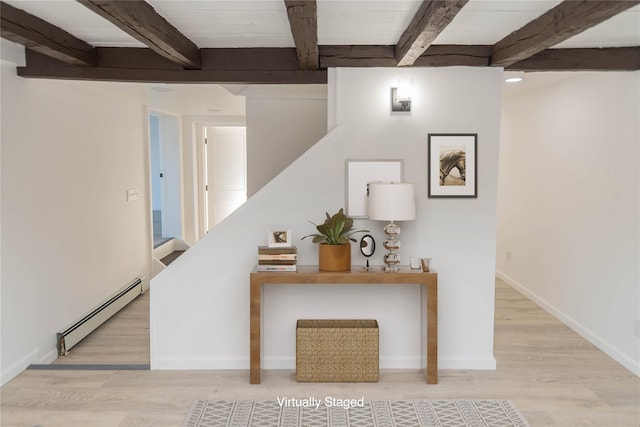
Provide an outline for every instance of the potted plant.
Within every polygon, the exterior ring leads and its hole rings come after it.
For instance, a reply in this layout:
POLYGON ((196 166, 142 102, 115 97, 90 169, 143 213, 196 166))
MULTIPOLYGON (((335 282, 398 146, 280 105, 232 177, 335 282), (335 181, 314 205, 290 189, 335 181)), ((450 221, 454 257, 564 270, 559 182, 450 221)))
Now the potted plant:
POLYGON ((353 219, 345 215, 343 208, 337 213, 330 215, 327 211, 324 223, 318 225, 310 221, 316 228, 318 233, 308 235, 301 238, 313 237, 313 243, 319 243, 319 269, 323 271, 345 271, 351 269, 351 252, 350 241, 356 242, 352 235, 359 232, 368 232, 368 230, 353 230, 353 219))

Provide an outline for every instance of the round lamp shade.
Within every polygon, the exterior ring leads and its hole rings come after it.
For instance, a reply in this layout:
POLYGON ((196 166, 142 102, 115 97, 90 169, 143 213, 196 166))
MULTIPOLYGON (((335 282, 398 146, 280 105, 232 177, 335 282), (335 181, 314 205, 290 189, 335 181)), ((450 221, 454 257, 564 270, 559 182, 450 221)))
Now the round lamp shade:
POLYGON ((402 221, 415 220, 416 216, 415 199, 415 189, 414 184, 408 183, 369 183, 368 208, 368 217, 373 220, 396 221, 402 221))

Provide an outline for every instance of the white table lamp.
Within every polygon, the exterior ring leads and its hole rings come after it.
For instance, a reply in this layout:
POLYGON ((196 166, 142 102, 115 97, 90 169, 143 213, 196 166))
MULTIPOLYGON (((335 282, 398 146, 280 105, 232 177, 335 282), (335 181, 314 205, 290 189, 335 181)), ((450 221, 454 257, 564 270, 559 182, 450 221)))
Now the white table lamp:
POLYGON ((384 261, 386 265, 385 271, 399 271, 400 258, 396 251, 400 248, 400 242, 398 239, 401 229, 394 221, 404 221, 415 220, 416 217, 415 190, 414 184, 406 183, 370 183, 368 195, 368 217, 373 220, 390 221, 384 228, 387 238, 382 245, 389 251, 384 257, 384 261))

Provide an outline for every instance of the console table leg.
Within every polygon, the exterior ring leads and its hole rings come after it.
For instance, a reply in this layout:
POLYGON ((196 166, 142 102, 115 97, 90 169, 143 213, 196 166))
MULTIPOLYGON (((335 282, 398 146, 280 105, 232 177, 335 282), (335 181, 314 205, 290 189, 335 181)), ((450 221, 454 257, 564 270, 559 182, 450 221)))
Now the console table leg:
POLYGON ((261 283, 251 280, 250 287, 250 384, 261 384, 261 283))
POLYGON ((437 281, 427 285, 427 356, 426 379, 427 384, 438 384, 438 324, 437 281))

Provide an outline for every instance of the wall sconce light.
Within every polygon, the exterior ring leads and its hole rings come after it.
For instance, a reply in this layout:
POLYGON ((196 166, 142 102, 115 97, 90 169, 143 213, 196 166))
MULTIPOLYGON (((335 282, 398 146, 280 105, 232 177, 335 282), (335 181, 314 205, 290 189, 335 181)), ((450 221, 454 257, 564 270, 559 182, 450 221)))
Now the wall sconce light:
POLYGON ((406 87, 392 87, 391 90, 391 112, 411 112, 411 97, 409 92, 406 87))

